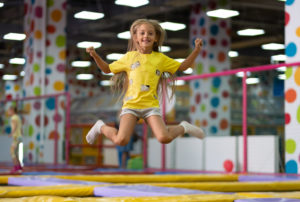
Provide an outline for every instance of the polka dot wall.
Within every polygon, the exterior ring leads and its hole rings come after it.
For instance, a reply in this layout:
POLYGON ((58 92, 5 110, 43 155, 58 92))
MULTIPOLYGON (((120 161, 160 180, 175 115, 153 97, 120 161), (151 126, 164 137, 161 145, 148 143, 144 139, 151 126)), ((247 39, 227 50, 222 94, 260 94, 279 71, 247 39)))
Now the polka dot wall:
MULTIPOLYGON (((196 59, 195 74, 209 73, 226 70, 230 67, 229 59, 227 56, 230 46, 230 38, 229 34, 231 25, 229 20, 211 18, 206 15, 206 11, 217 8, 219 6, 225 7, 230 3, 227 1, 214 1, 210 0, 206 5, 198 4, 194 6, 191 12, 190 23, 190 43, 193 48, 193 41, 198 37, 203 39, 203 48, 198 58, 196 59)), ((190 84, 192 91, 190 102, 190 116, 193 123, 205 129, 207 135, 230 135, 230 112, 229 108, 230 104, 229 77, 217 77, 191 81, 190 84)))
MULTIPOLYGON (((24 68, 25 74, 23 81, 23 96, 36 96, 61 93, 65 91, 65 77, 66 55, 66 35, 65 31, 66 25, 66 0, 49 0, 45 1, 29 0, 25 0, 25 6, 24 29, 27 36, 24 45, 24 56, 27 60, 24 68)), ((60 96, 57 102, 58 110, 58 114, 55 113, 55 97, 40 100, 27 101, 26 106, 29 113, 25 116, 24 133, 24 157, 27 162, 46 162, 53 163, 53 140, 57 135, 59 139, 58 146, 59 150, 58 152, 59 162, 62 162, 62 154, 64 130, 64 98, 60 96), (58 127, 58 132, 55 132, 55 123, 58 127), (41 126, 43 122, 44 127, 41 126)))
MULTIPOLYGON (((300 173, 300 66, 296 66, 287 69, 286 73, 285 88, 285 139, 286 157, 285 155, 286 162, 285 167, 287 173, 300 173)), ((285 42, 286 48, 285 50, 287 58, 286 63, 296 62, 300 62, 300 20, 299 22, 300 15, 299 11, 300 5, 300 1, 294 0, 287 0, 285 6, 285 42)))

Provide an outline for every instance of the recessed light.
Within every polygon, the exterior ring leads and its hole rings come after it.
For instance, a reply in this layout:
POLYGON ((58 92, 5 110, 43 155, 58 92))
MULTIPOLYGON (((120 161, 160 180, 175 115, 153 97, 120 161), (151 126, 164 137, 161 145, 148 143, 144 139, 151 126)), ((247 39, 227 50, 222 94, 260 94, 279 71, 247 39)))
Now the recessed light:
POLYGON ((4 68, 4 64, 0 64, 0 69, 3 69, 4 68))
POLYGON ((91 74, 78 74, 77 76, 76 74, 76 79, 79 80, 90 80, 94 78, 95 77, 91 74))
POLYGON ((285 48, 284 44, 274 43, 267 43, 269 44, 264 44, 260 47, 262 47, 262 49, 267 50, 280 50, 285 48))
POLYGON ((22 33, 7 33, 9 34, 5 34, 3 37, 3 39, 10 40, 15 40, 20 41, 25 39, 26 37, 26 35, 22 33))
POLYGON ((237 57, 239 55, 237 51, 229 51, 228 54, 229 57, 237 57))
POLYGON ((266 32, 262 29, 256 29, 248 28, 250 29, 246 29, 237 31, 237 34, 241 36, 255 36, 264 34, 266 32))
POLYGON ((246 80, 246 84, 255 84, 259 83, 259 78, 247 78, 246 80))
POLYGON ((181 86, 185 85, 185 81, 183 80, 176 80, 175 83, 176 86, 181 86))
POLYGON ((110 86, 114 83, 110 80, 102 80, 101 82, 100 80, 100 85, 103 86, 110 86))
POLYGON ((287 68, 286 66, 280 66, 282 67, 278 67, 276 70, 279 72, 285 72, 287 68))
POLYGON ((236 16, 240 15, 239 14, 239 12, 234 10, 224 9, 219 9, 210 11, 209 10, 206 14, 210 17, 223 18, 228 18, 236 16))
POLYGON ((130 39, 131 35, 130 36, 130 31, 126 31, 124 32, 118 33, 117 36, 118 38, 123 39, 130 39))
POLYGON ((171 47, 167 46, 161 46, 160 51, 163 52, 167 52, 171 51, 171 47))
POLYGON ((115 4, 118 5, 133 7, 138 7, 149 4, 149 0, 115 0, 115 4))
POLYGON ((4 6, 4 3, 0 2, 0 8, 4 6))
POLYGON ((20 74, 20 76, 23 76, 21 77, 25 76, 25 71, 21 71, 20 74))
POLYGON ((117 60, 124 56, 124 54, 116 53, 112 53, 110 54, 109 54, 105 57, 109 60, 117 60))
POLYGON ((183 58, 178 58, 176 59, 175 60, 181 63, 186 59, 183 58))
POLYGON ((17 64, 21 65, 25 64, 25 59, 23 58, 11 58, 13 59, 9 59, 9 63, 12 64, 17 64))
POLYGON ((103 13, 95 12, 86 11, 82 11, 77 13, 74 15, 74 18, 81 19, 92 20, 96 20, 100 19, 104 17, 104 14, 103 13))
POLYGON ((190 67, 184 71, 183 72, 183 73, 188 74, 192 74, 193 72, 193 68, 190 67))
POLYGON ((94 47, 95 49, 101 47, 102 44, 99 42, 84 41, 77 43, 77 47, 80 48, 85 48, 94 47))
POLYGON ((108 73, 106 73, 102 71, 101 74, 107 76, 113 76, 114 74, 112 72, 108 73))
POLYGON ((163 27, 161 28, 163 28, 167 30, 174 31, 176 31, 181 30, 186 28, 186 25, 181 23, 168 22, 164 22, 159 24, 163 27))
POLYGON ((91 64, 91 62, 89 61, 74 61, 71 63, 72 67, 89 67, 91 64))
POLYGON ((271 56, 271 61, 285 61, 287 57, 285 56, 287 55, 281 54, 277 55, 275 55, 271 56))
POLYGON ((16 80, 17 78, 17 76, 16 75, 6 74, 4 75, 3 75, 2 79, 5 80, 16 80))
POLYGON ((284 74, 280 74, 279 76, 278 74, 278 79, 283 80, 287 79, 286 78, 286 75, 284 74))
MULTIPOLYGON (((236 75, 238 77, 244 77, 244 72, 237 72, 236 75)), ((247 76, 250 76, 251 74, 252 73, 247 71, 247 76)))

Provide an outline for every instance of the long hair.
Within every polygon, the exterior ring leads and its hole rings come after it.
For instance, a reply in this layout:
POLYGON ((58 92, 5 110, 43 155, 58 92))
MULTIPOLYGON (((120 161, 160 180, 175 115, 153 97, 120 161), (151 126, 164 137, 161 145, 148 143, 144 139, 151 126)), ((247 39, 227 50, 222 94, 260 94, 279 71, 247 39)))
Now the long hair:
MULTIPOLYGON (((162 28, 157 20, 147 19, 139 19, 135 21, 134 21, 130 28, 130 34, 131 36, 128 42, 128 46, 127 51, 137 51, 141 48, 139 48, 139 44, 134 40, 135 36, 136 36, 138 27, 143 24, 149 24, 153 26, 155 31, 156 41, 154 42, 152 50, 158 52, 160 52, 161 47, 165 38, 166 33, 164 29, 162 28)), ((116 74, 110 79, 114 82, 112 88, 114 92, 121 92, 121 94, 119 98, 123 97, 127 90, 128 86, 128 78, 126 72, 121 72, 116 74)), ((164 77, 164 73, 159 80, 159 85, 166 83, 167 79, 171 79, 172 81, 172 93, 171 97, 173 96, 174 92, 174 77, 172 74, 169 78, 165 77, 164 77)))

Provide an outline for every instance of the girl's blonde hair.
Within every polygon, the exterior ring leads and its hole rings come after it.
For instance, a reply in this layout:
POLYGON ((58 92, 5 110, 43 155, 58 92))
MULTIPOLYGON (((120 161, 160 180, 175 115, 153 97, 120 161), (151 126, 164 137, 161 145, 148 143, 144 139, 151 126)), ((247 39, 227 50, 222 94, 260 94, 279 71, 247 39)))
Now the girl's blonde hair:
MULTIPOLYGON (((139 19, 135 21, 131 24, 130 30, 130 34, 131 36, 128 42, 128 46, 127 51, 138 51, 139 49, 139 45, 134 39, 137 32, 138 27, 143 24, 149 24, 153 26, 155 31, 156 40, 153 45, 153 51, 160 52, 161 47, 165 38, 166 33, 164 29, 162 28, 157 20, 147 19, 139 19)), ((124 95, 128 87, 128 78, 126 72, 121 72, 116 74, 110 79, 112 80, 114 84, 112 88, 114 92, 121 92, 120 98, 124 95)), ((164 77, 163 74, 160 79, 159 84, 162 84, 162 86, 165 86, 167 78, 172 80, 172 97, 175 89, 174 80, 174 76, 170 74, 171 76, 168 78, 164 77)))

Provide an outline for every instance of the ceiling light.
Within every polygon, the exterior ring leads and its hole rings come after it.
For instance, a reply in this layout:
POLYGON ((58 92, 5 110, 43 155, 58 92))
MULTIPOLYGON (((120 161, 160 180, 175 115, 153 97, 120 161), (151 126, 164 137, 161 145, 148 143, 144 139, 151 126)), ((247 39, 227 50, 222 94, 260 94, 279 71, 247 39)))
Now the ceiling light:
POLYGON ((0 2, 0 8, 4 6, 4 3, 0 2))
POLYGON ((9 60, 9 63, 12 64, 17 64, 21 65, 25 64, 25 59, 23 58, 13 58, 9 60))
POLYGON ((216 10, 208 11, 206 14, 210 17, 224 18, 228 18, 236 16, 240 15, 239 14, 239 12, 234 10, 224 9, 218 9, 216 10))
POLYGON ((4 64, 0 64, 0 69, 3 69, 4 68, 4 64))
POLYGON ((87 67, 91 66, 91 62, 89 61, 74 61, 71 63, 72 67, 87 67))
POLYGON ((101 86, 111 86, 113 83, 113 81, 109 80, 103 80, 101 81, 100 82, 101 86))
POLYGON ((286 70, 286 66, 280 66, 282 67, 278 67, 276 70, 279 72, 285 72, 286 70))
POLYGON ((237 57, 239 55, 237 51, 229 51, 228 54, 229 57, 237 57))
POLYGON ((79 80, 89 80, 93 79, 94 76, 91 74, 78 74, 77 76, 76 74, 76 79, 79 80))
POLYGON ((20 76, 23 76, 21 77, 25 76, 25 71, 21 71, 20 74, 20 76))
POLYGON ((149 0, 115 0, 115 4, 118 5, 133 7, 139 7, 144 5, 149 4, 149 0))
POLYGON ((82 42, 77 43, 77 47, 80 48, 85 48, 94 47, 95 49, 101 47, 102 44, 99 42, 84 41, 82 42))
POLYGON ((171 51, 171 47, 167 46, 161 46, 161 49, 160 47, 161 52, 167 52, 171 51))
POLYGON ((102 73, 101 71, 102 75, 109 76, 113 76, 114 74, 112 72, 108 73, 106 73, 102 71, 102 73))
POLYGON ((109 54, 105 57, 109 60, 117 60, 121 58, 121 56, 122 58, 124 54, 116 53, 113 53, 109 54))
POLYGON ((255 36, 264 34, 266 32, 262 29, 249 29, 251 28, 237 31, 237 34, 241 36, 255 36))
POLYGON ((117 36, 118 38, 123 39, 130 39, 131 35, 130 36, 130 31, 126 31, 124 32, 118 33, 117 36))
POLYGON ((278 74, 278 79, 283 80, 287 79, 286 78, 286 75, 284 74, 280 74, 279 76, 278 74))
POLYGON ((267 50, 277 50, 284 49, 285 48, 284 44, 274 43, 267 43, 269 44, 264 44, 260 47, 262 47, 262 49, 267 50))
POLYGON ((185 85, 185 81, 183 80, 176 80, 175 82, 175 86, 181 86, 185 85))
POLYGON ((175 60, 181 63, 186 59, 183 58, 178 58, 176 59, 175 60))
POLYGON ((183 72, 183 73, 188 74, 192 74, 193 73, 193 69, 190 67, 184 71, 183 72))
POLYGON ((96 20, 100 19, 104 17, 104 14, 103 13, 95 12, 86 11, 82 11, 77 13, 74 15, 74 18, 81 19, 92 20, 96 20))
POLYGON ((279 55, 275 55, 271 56, 271 61, 285 61, 287 57, 285 56, 287 55, 280 54, 279 55))
MULTIPOLYGON (((236 75, 238 77, 244 77, 244 72, 237 72, 236 75)), ((250 76, 251 74, 251 72, 247 72, 247 76, 250 76)))
POLYGON ((26 37, 26 35, 22 33, 7 33, 9 34, 5 34, 3 38, 3 39, 10 40, 16 40, 20 41, 25 39, 26 37))
POLYGON ((246 80, 246 84, 255 84, 259 83, 259 78, 247 78, 246 80))
POLYGON ((17 78, 17 76, 15 75, 14 75, 7 74, 3 75, 2 79, 5 80, 16 80, 17 78))
POLYGON ((174 31, 176 31, 181 30, 186 28, 186 25, 181 23, 168 22, 164 22, 159 24, 163 27, 161 28, 163 28, 167 30, 174 31))

